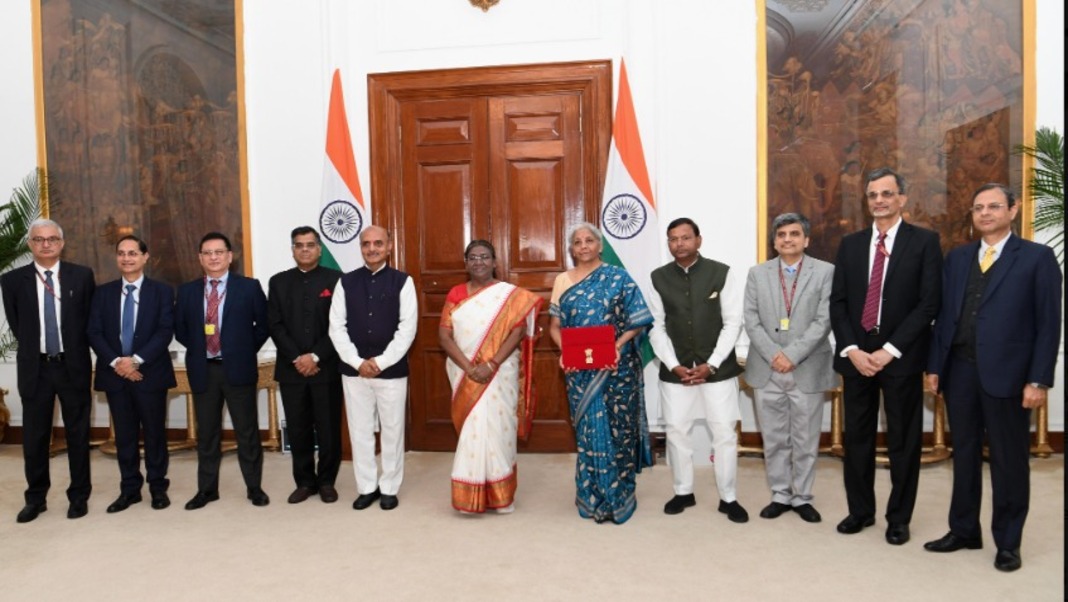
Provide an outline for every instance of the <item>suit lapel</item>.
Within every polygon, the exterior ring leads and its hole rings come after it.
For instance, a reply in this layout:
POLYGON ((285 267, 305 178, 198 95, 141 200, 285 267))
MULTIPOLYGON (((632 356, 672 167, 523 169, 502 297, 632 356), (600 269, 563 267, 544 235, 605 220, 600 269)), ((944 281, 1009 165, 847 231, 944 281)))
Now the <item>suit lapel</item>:
POLYGON ((775 302, 776 314, 784 315, 784 306, 782 302, 781 285, 779 278, 779 274, 781 269, 781 261, 778 258, 766 264, 766 281, 771 297, 778 300, 775 302))
POLYGON ((977 261, 977 257, 979 246, 979 242, 974 242, 969 245, 966 255, 967 259, 960 268, 949 276, 954 279, 953 287, 954 297, 952 300, 943 300, 943 303, 947 303, 952 302, 951 308, 954 308, 954 317, 959 319, 964 303, 964 298, 967 292, 969 275, 972 268, 972 262, 977 261))
POLYGON ((902 221, 897 234, 886 268, 887 268, 886 275, 884 279, 884 288, 893 276, 895 271, 902 261, 901 258, 906 250, 913 234, 913 228, 906 222, 902 221))
POLYGON ((146 309, 150 307, 154 307, 154 299, 153 297, 154 291, 149 285, 149 281, 147 277, 142 280, 137 307, 137 315, 135 325, 135 334, 146 334, 142 330, 142 325, 148 318, 146 309))

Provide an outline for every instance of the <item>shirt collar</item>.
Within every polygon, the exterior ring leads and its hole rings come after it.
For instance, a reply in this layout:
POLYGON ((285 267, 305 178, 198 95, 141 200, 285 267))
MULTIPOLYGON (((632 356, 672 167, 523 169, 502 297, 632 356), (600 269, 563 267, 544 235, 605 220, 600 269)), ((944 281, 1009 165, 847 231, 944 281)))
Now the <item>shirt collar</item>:
POLYGON ((124 279, 124 277, 120 278, 123 289, 125 290, 126 285, 134 285, 138 291, 142 288, 145 277, 142 271, 142 273, 136 280, 131 282, 124 279))
MULTIPOLYGON (((899 217, 895 224, 887 230, 885 244, 889 241, 893 241, 900 227, 903 222, 903 218, 899 217)), ((873 223, 872 228, 873 234, 872 245, 878 244, 877 243, 880 233, 877 226, 873 223)))
POLYGON ((979 257, 981 258, 985 253, 987 248, 992 247, 995 249, 995 258, 1001 255, 1007 242, 1012 235, 1011 231, 1000 240, 992 245, 987 244, 984 240, 980 239, 979 257))
POLYGON ((56 264, 49 268, 44 267, 35 261, 34 260, 34 265, 37 272, 43 276, 46 270, 50 270, 55 275, 59 273, 60 265, 59 261, 56 262, 56 264))

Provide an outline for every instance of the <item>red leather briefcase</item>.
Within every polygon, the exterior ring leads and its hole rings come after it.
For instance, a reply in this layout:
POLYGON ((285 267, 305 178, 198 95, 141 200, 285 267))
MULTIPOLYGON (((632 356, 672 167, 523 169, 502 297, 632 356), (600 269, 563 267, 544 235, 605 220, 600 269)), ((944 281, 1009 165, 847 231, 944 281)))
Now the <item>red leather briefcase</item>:
POLYGON ((603 326, 561 328, 561 339, 562 363, 565 368, 584 370, 603 369, 616 364, 615 329, 611 326, 603 326))

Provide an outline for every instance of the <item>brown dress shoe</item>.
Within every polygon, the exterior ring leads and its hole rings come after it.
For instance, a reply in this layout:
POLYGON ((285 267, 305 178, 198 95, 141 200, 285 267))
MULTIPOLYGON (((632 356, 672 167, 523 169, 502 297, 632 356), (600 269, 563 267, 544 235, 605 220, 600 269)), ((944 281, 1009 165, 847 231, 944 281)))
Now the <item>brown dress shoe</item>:
POLYGON ((319 489, 319 496, 324 503, 333 503, 338 501, 339 497, 337 490, 332 486, 323 485, 319 489))
POLYGON ((315 490, 311 488, 303 486, 299 486, 291 493, 287 500, 288 504, 297 504, 306 501, 309 497, 315 493, 315 490))

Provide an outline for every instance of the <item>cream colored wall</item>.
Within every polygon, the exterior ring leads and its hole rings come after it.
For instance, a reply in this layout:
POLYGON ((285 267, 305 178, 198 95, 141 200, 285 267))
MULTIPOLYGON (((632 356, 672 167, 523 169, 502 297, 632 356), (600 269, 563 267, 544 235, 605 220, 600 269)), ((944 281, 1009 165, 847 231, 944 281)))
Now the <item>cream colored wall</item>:
MULTIPOLYGON (((756 3, 689 0, 654 2, 635 0, 505 0, 485 14, 460 0, 327 0, 303 3, 299 12, 288 3, 245 2, 245 98, 254 273, 263 280, 289 266, 288 233, 297 224, 316 224, 322 173, 326 107, 332 68, 341 67, 350 127, 364 194, 370 200, 366 73, 474 66, 620 58, 625 55, 655 195, 662 221, 687 214, 702 225, 706 254, 745 270, 756 261, 756 3)), ((0 114, 4 120, 0 140, 0 189, 17 184, 36 163, 30 1, 0 3, 0 114)), ((1058 0, 1039 0, 1039 74, 1052 74, 1039 80, 1038 122, 1063 130, 1063 7, 1058 0)), ((14 364, 0 364, 0 383, 13 392, 8 399, 15 425, 21 424, 21 405, 15 390, 14 364)), ((1063 430, 1063 404, 1055 402, 1051 418, 1052 430, 1063 430)), ((184 425, 184 409, 172 402, 170 427, 184 425)), ((100 401, 95 413, 95 425, 106 425, 106 406, 100 401)), ((753 431, 752 410, 747 406, 745 429, 753 431)), ((1063 399, 1063 384, 1053 398, 1063 399)))

